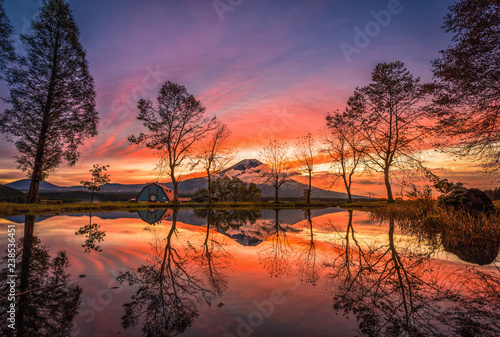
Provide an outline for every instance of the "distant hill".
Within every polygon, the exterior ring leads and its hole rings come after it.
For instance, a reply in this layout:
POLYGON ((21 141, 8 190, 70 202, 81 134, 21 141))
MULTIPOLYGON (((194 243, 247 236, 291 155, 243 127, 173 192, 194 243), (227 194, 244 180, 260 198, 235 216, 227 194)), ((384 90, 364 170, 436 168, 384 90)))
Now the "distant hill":
MULTIPOLYGON (((273 186, 265 182, 262 177, 263 173, 269 169, 266 165, 256 159, 245 159, 218 174, 221 176, 228 176, 232 178, 236 177, 247 183, 253 182, 261 189, 263 198, 270 198, 274 197, 274 190, 273 186)), ((299 199, 303 197, 303 192, 308 186, 293 179, 279 189, 280 198, 287 199, 299 199)), ((102 192, 106 193, 129 194, 139 193, 146 184, 122 184, 112 183, 110 184, 105 184, 102 192)), ((179 182, 179 188, 180 194, 184 196, 193 195, 196 190, 206 186, 207 182, 205 178, 194 178, 179 182)), ((312 198, 327 199, 347 199, 346 193, 325 190, 317 187, 312 187, 312 198)), ((84 191, 83 186, 62 187, 44 181, 40 183, 40 192, 65 192, 84 191)), ((30 180, 22 179, 5 185, 21 191, 29 191, 30 180)), ((163 185, 173 189, 172 183, 167 183, 163 185)), ((368 197, 360 196, 354 196, 352 197, 365 199, 368 197)))
MULTIPOLYGON (((21 191, 29 191, 31 180, 27 179, 23 179, 11 183, 5 184, 5 186, 21 191)), ((65 189, 65 187, 61 187, 45 181, 41 181, 39 189, 42 190, 48 190, 52 191, 63 190, 65 189)))
POLYGON ((18 190, 4 185, 0 185, 0 202, 22 203, 26 201, 26 194, 18 190))

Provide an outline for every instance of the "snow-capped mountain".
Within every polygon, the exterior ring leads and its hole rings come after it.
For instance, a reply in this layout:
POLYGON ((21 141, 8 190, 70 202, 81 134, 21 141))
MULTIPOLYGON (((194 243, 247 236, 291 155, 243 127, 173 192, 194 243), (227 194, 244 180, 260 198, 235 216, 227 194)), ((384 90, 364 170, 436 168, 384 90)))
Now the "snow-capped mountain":
MULTIPOLYGON (((232 178, 236 177, 247 183, 255 183, 262 191, 262 196, 267 198, 273 197, 275 192, 273 186, 267 183, 263 177, 264 172, 270 169, 269 167, 256 159, 245 159, 218 174, 219 177, 228 176, 232 178)), ((291 180, 279 188, 279 194, 280 198, 301 198, 307 186, 295 180, 291 180)), ((207 183, 206 178, 194 178, 179 182, 179 190, 181 195, 192 195, 197 189, 206 187, 207 183)), ((112 183, 104 185, 103 192, 118 193, 139 193, 144 186, 143 184, 136 184, 132 185, 112 183)), ((347 197, 345 193, 330 191, 315 187, 312 187, 312 198, 337 198, 342 199, 347 197)), ((40 191, 51 191, 55 192, 72 191, 80 191, 84 190, 82 186, 62 187, 43 181, 40 185, 40 191)), ((30 181, 26 179, 7 184, 5 185, 26 192, 29 188, 30 181)), ((166 187, 173 188, 172 183, 166 183, 166 187)))

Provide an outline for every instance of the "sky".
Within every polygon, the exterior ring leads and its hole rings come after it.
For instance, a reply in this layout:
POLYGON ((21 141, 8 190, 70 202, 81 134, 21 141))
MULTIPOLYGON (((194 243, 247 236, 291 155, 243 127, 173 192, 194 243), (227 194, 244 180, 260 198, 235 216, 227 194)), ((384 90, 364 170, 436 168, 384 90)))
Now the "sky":
MULTIPOLYGON (((69 3, 81 32, 80 40, 86 51, 97 94, 97 106, 100 116, 99 136, 84 144, 80 161, 73 167, 63 165, 47 179, 51 183, 67 186, 76 185, 87 176, 93 163, 108 164, 112 181, 119 183, 145 183, 154 177, 155 158, 152 152, 130 144, 126 137, 143 131, 136 106, 139 98, 155 98, 161 85, 167 80, 183 85, 205 105, 209 114, 214 114, 232 130, 234 144, 238 147, 237 159, 258 158, 260 149, 271 139, 279 139, 291 143, 299 136, 310 132, 315 135, 324 127, 326 112, 344 109, 347 100, 354 90, 370 83, 372 70, 380 62, 402 61, 414 76, 419 76, 424 83, 432 80, 431 61, 439 57, 439 51, 451 45, 451 35, 440 29, 448 7, 453 1, 412 0, 300 1, 244 0, 165 0, 161 1, 145 0, 71 0, 69 3)), ((489 187, 493 178, 476 174, 479 169, 475 163, 460 161, 432 152, 428 158, 430 166, 447 178, 466 182, 470 186, 489 187)), ((38 12, 38 0, 5 0, 5 6, 16 33, 27 32, 31 20, 38 12)), ((15 167, 16 146, 1 139, 0 184, 26 177, 15 167)), ((382 181, 374 176, 363 176, 354 188, 358 192, 383 190, 382 181)), ((0 84, 0 96, 5 97, 9 94, 4 84, 0 84)), ((6 107, 0 103, 0 111, 6 107)))

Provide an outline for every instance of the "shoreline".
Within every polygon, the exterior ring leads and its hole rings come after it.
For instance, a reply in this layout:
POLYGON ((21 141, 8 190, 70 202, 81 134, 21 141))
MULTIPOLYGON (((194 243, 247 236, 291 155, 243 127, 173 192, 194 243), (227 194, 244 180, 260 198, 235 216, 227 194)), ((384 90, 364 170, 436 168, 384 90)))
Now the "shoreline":
MULTIPOLYGON (((188 208, 209 208, 209 203, 195 203, 191 202, 172 204, 174 203, 148 203, 126 202, 101 202, 97 203, 78 203, 44 204, 39 203, 29 204, 5 203, 0 203, 0 218, 19 215, 39 215, 88 212, 117 211, 135 211, 145 209, 188 208)), ((313 202, 309 203, 301 202, 289 202, 285 201, 280 203, 268 202, 221 202, 213 203, 211 207, 214 209, 322 209, 332 207, 338 207, 344 203, 340 201, 332 202, 313 202)))

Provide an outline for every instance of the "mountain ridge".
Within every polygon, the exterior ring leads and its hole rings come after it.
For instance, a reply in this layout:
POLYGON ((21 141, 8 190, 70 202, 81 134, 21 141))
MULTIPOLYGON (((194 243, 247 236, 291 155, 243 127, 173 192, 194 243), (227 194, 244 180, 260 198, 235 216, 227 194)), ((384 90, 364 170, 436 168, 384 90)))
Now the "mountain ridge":
MULTIPOLYGON (((236 177, 247 183, 254 182, 262 191, 262 197, 274 197, 274 187, 264 182, 262 178, 262 171, 270 168, 256 159, 245 159, 220 172, 217 176, 228 176, 232 178, 236 177)), ((308 186, 292 179, 282 186, 279 191, 281 198, 302 198, 304 191, 308 186)), ((110 183, 104 185, 101 193, 130 193, 134 192, 139 193, 146 184, 128 184, 110 183)), ((192 195, 197 189, 206 187, 207 182, 205 177, 198 177, 179 182, 179 190, 181 195, 192 195)), ((77 186, 63 187, 44 181, 40 185, 40 192, 56 192, 79 191, 86 190, 81 186, 77 186)), ((346 193, 327 190, 312 186, 312 198, 348 198, 346 193)), ((21 179, 4 185, 24 192, 29 190, 30 179, 21 179)), ((162 184, 170 188, 173 188, 172 182, 162 184)), ((357 198, 368 198, 361 196, 354 196, 357 198)))

